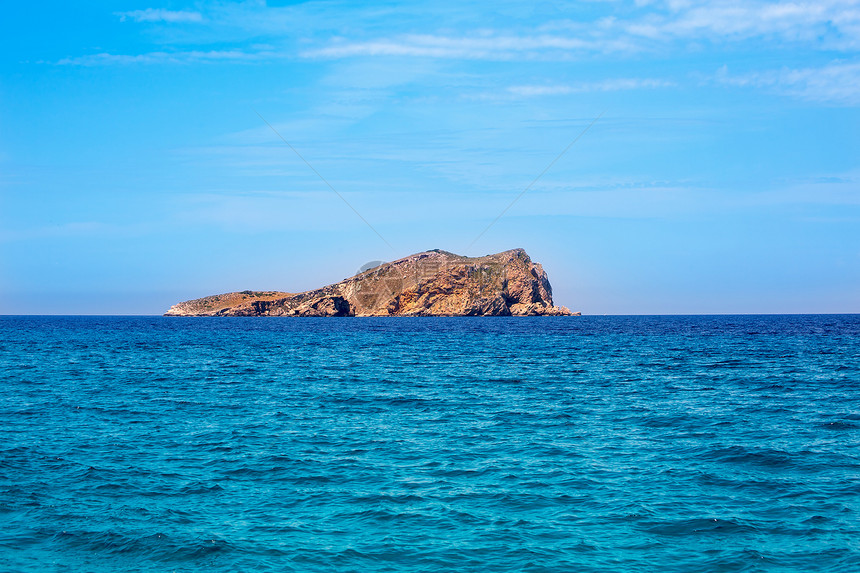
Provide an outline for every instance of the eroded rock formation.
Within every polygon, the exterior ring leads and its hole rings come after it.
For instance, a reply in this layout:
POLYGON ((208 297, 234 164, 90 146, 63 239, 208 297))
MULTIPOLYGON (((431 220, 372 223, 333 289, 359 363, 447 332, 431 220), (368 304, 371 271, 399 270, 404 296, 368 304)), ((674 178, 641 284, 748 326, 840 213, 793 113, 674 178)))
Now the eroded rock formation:
POLYGON ((335 284, 311 291, 296 294, 274 291, 245 291, 212 296, 175 304, 164 316, 508 316, 565 316, 575 314, 565 307, 553 306, 551 285, 541 265, 532 261, 523 249, 514 249, 497 254, 471 258, 439 250, 428 251, 383 264, 335 284))

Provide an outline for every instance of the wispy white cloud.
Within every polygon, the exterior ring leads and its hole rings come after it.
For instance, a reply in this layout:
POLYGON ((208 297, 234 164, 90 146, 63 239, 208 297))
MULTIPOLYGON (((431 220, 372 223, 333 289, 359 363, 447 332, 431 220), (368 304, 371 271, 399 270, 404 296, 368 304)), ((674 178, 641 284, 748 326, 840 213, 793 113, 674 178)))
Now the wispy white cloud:
POLYGON ((652 4, 658 11, 635 20, 619 22, 620 28, 630 35, 662 41, 678 38, 727 42, 759 37, 795 42, 814 43, 830 49, 851 49, 860 45, 860 0, 779 1, 719 0, 700 1, 669 0, 652 4))
POLYGON ((769 89, 782 94, 800 98, 805 100, 846 105, 860 105, 860 62, 834 62, 822 67, 787 68, 735 75, 731 75, 726 66, 722 67, 714 77, 718 82, 728 85, 743 87, 752 87, 769 89))
POLYGON ((563 95, 577 93, 615 91, 671 87, 677 84, 670 81, 651 78, 616 78, 595 82, 585 82, 568 85, 522 85, 509 87, 507 91, 512 94, 525 97, 540 96, 563 95))
POLYGON ((70 58, 65 58, 58 61, 57 65, 86 66, 141 64, 184 63, 230 62, 247 62, 271 59, 282 56, 276 52, 268 49, 264 49, 257 51, 229 50, 222 50, 202 51, 198 50, 174 52, 156 51, 137 55, 102 53, 70 58))
MULTIPOLYGON (((779 48, 797 45, 817 50, 853 51, 860 47, 860 0, 792 0, 782 1, 748 0, 621 0, 603 4, 606 8, 583 20, 558 19, 558 11, 547 12, 543 20, 538 16, 514 28, 494 22, 495 28, 449 28, 443 31, 425 27, 421 22, 433 22, 436 18, 405 18, 398 28, 413 33, 391 34, 391 11, 366 9, 355 17, 366 19, 363 37, 328 36, 330 30, 356 29, 324 8, 268 7, 262 2, 214 3, 205 12, 151 8, 117 13, 120 19, 144 23, 202 23, 191 32, 208 41, 216 31, 219 38, 227 34, 242 52, 255 52, 241 46, 265 36, 267 42, 280 46, 280 52, 311 59, 339 59, 357 57, 391 57, 475 60, 567 60, 593 54, 625 54, 682 49, 687 45, 722 45, 761 40, 779 48), (293 42, 301 36, 300 48, 293 42)), ((83 61, 88 65, 123 61, 172 62, 206 59, 193 54, 187 57, 165 51, 146 54, 109 57, 102 55, 66 59, 64 63, 83 61)), ((254 58, 279 56, 275 52, 255 53, 254 58)), ((436 14, 431 7, 415 13, 436 14)), ((182 38, 188 46, 189 35, 182 38)))
POLYGON ((638 8, 618 16, 603 17, 592 21, 548 21, 528 31, 515 34, 502 30, 488 30, 450 34, 409 34, 361 40, 335 38, 325 47, 305 50, 301 55, 311 58, 343 58, 361 56, 399 56, 410 57, 507 60, 513 59, 568 58, 575 54, 633 52, 658 49, 679 42, 726 44, 755 39, 785 43, 796 43, 820 49, 853 50, 860 46, 860 0, 820 0, 816 2, 778 2, 739 0, 667 0, 654 2, 636 1, 638 8))
POLYGON ((537 57, 548 52, 559 54, 569 52, 611 48, 620 50, 626 47, 620 43, 612 45, 603 43, 597 44, 593 40, 549 34, 531 35, 510 35, 490 33, 480 35, 460 37, 428 34, 399 36, 395 38, 356 42, 341 39, 324 48, 306 50, 300 55, 310 58, 335 58, 357 56, 399 56, 471 59, 510 59, 514 57, 537 57))
POLYGON ((117 13, 121 21, 125 21, 129 19, 138 22, 166 22, 170 23, 191 22, 201 22, 203 19, 201 12, 192 11, 157 9, 150 8, 143 10, 137 10, 117 13))

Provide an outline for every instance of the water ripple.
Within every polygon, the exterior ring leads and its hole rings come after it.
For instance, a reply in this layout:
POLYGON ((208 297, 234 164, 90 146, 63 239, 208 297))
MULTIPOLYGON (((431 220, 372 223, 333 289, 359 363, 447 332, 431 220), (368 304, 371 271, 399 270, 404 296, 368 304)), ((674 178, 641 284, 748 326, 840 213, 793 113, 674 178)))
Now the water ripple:
POLYGON ((583 317, 575 319, 232 319, 174 320, 157 317, 0 317, 0 418, 4 438, 0 448, 0 569, 11 571, 375 571, 860 571, 860 431, 860 316, 715 317, 583 317))

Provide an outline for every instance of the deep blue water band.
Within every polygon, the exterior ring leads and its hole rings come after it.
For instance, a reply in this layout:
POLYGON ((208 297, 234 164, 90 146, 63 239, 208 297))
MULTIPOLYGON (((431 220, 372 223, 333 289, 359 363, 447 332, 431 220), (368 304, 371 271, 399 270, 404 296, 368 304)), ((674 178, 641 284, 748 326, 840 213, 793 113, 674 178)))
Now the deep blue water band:
POLYGON ((0 317, 0 570, 7 571, 805 571, 860 571, 860 315, 838 316, 758 316, 407 319, 171 319, 156 317, 0 317))

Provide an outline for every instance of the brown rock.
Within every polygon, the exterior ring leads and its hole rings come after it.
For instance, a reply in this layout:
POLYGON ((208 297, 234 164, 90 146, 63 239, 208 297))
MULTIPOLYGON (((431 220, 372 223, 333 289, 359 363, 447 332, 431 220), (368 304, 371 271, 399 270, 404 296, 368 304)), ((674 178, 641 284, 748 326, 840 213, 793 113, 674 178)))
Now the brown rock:
POLYGON ((493 255, 471 258, 439 250, 428 251, 383 264, 338 283, 305 293, 293 294, 275 291, 245 291, 213 296, 180 303, 171 307, 164 316, 509 316, 566 316, 575 314, 565 307, 553 307, 551 286, 542 265, 532 262, 524 250, 514 249, 493 255))

